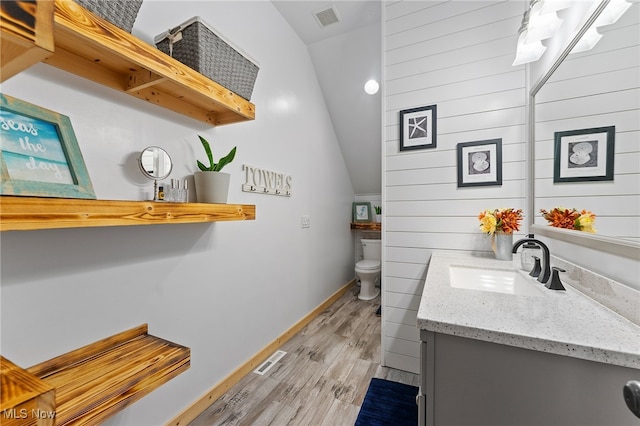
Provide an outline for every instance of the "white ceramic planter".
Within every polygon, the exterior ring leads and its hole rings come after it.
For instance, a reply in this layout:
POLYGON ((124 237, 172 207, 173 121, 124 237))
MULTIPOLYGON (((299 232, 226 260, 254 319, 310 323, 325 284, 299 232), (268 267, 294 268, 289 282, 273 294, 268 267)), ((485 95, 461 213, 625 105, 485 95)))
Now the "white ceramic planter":
POLYGON ((194 173, 196 196, 198 203, 226 203, 228 197, 230 178, 230 174, 221 172, 199 171, 194 173))

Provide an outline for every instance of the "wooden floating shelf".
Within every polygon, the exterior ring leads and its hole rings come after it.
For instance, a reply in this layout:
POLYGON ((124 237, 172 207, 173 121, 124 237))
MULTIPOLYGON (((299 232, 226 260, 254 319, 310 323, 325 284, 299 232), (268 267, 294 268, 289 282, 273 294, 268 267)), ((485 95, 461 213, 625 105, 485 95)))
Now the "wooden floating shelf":
MULTIPOLYGON (((92 13, 73 1, 65 0, 55 0, 55 8, 53 12, 53 53, 47 50, 29 48, 29 40, 19 40, 23 50, 36 51, 38 55, 27 55, 13 48, 8 42, 16 40, 10 24, 3 19, 0 24, 2 37, 2 74, 13 75, 40 60, 55 67, 194 119, 212 125, 222 125, 255 119, 255 106, 231 91, 167 55, 156 48, 92 13)), ((37 1, 38 9, 51 1, 37 1)), ((27 4, 31 2, 15 2, 27 4)))
POLYGON ((43 61, 53 66, 184 115, 211 125, 219 125, 255 119, 255 108, 253 104, 145 42, 90 12, 73 1, 55 0, 54 29, 55 53, 43 61))
POLYGON ((10 196, 1 196, 0 201, 0 231, 30 230, 64 228, 119 226, 192 223, 223 221, 255 220, 255 205, 191 203, 176 203, 145 201, 124 201, 72 199, 10 196))
POLYGON ((190 367, 190 349, 148 334, 148 326, 143 325, 96 342, 26 369, 30 373, 55 390, 55 425, 82 424, 99 424, 112 415, 130 405, 190 367))
POLYGON ((382 224, 378 222, 352 222, 351 225, 351 229, 354 230, 362 230, 377 231, 381 231, 382 227, 382 224))
POLYGON ((0 20, 2 51, 2 62, 0 72, 0 81, 4 81, 33 65, 40 62, 52 54, 54 50, 53 27, 53 16, 54 6, 53 2, 40 0, 36 2, 17 1, 4 3, 2 9, 2 15, 0 20), (28 15, 29 19, 25 19, 28 15))
POLYGON ((0 422, 3 426, 50 425, 55 425, 55 405, 54 388, 41 380, 37 377, 13 363, 0 355, 0 422))

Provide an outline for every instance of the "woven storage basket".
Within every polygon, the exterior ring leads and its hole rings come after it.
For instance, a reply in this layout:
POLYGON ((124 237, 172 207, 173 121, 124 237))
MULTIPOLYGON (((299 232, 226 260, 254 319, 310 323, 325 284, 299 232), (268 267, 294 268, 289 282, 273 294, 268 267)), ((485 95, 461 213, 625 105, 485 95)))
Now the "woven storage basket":
POLYGON ((136 17, 144 0, 74 0, 79 4, 88 10, 128 32, 131 33, 136 17))
POLYGON ((189 67, 199 72, 245 99, 250 100, 259 69, 257 63, 217 33, 198 17, 195 17, 171 30, 156 36, 154 40, 158 49, 168 54, 189 67))

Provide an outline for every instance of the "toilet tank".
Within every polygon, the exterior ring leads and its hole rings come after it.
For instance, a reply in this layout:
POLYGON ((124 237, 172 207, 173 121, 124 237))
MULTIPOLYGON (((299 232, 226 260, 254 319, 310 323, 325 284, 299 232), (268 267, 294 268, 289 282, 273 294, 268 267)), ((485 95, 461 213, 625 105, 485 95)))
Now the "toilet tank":
POLYGON ((363 260, 376 260, 381 261, 381 240, 367 239, 361 239, 361 242, 363 250, 363 260))

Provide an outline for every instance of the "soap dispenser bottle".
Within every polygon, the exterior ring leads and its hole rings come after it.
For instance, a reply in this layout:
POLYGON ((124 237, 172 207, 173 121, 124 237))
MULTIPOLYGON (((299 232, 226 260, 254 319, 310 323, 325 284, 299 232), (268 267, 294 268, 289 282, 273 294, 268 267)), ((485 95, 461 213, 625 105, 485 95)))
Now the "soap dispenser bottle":
MULTIPOLYGON (((521 258, 520 256, 521 264, 521 269, 528 272, 532 270, 535 264, 534 255, 541 259, 541 248, 533 242, 527 242, 522 245, 521 258)), ((532 239, 534 238, 534 234, 528 234, 527 237, 532 239)))

